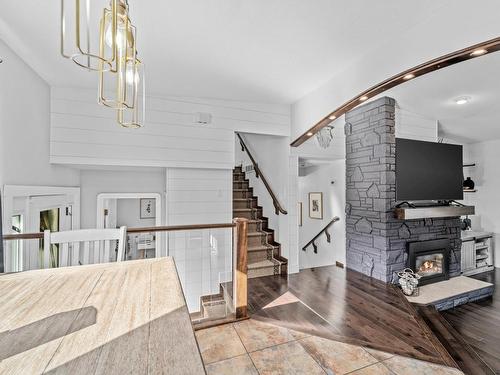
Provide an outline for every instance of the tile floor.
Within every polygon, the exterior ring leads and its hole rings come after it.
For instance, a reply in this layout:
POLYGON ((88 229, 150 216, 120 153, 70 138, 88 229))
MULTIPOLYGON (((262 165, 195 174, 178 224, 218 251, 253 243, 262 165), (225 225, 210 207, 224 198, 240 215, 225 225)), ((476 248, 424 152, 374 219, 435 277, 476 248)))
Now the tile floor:
POLYGON ((196 335, 208 375, 296 374, 321 374, 338 375, 342 374, 365 375, 453 375, 463 374, 459 370, 361 347, 309 335, 274 325, 251 319, 245 321, 197 331, 196 335))

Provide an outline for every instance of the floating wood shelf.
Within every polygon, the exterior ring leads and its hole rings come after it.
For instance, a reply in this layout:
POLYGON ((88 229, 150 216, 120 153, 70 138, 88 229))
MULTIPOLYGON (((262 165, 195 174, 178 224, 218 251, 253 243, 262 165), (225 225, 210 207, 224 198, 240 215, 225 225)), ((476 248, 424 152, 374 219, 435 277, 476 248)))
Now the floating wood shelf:
POLYGON ((464 193, 473 193, 478 191, 475 189, 464 189, 464 191, 463 189, 464 193))
POLYGON ((467 163, 469 164, 465 164, 463 165, 464 169, 466 167, 474 167, 477 165, 474 163, 467 163))
POLYGON ((475 206, 432 206, 430 207, 404 208, 396 208, 394 212, 397 219, 404 220, 420 219, 429 218, 449 217, 453 217, 469 215, 475 215, 475 206))

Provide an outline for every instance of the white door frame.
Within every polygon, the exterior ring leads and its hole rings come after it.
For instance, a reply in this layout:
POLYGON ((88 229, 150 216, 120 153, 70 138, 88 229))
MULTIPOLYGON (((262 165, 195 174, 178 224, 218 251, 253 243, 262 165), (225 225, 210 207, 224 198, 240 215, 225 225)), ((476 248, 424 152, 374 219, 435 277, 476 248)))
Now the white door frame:
MULTIPOLYGON (((156 211, 155 226, 162 226, 162 219, 163 215, 162 206, 162 199, 161 194, 157 193, 101 193, 97 195, 97 203, 96 228, 100 229, 104 228, 104 204, 105 200, 110 199, 141 199, 145 198, 150 199, 155 199, 155 207, 156 211)), ((160 233, 158 233, 156 241, 156 252, 155 256, 158 257, 162 255, 163 243, 167 240, 163 240, 163 235, 160 233)))
MULTIPOLYGON (((56 196, 68 196, 72 204, 71 228, 76 229, 80 228, 80 187, 37 186, 18 185, 4 185, 3 194, 3 233, 11 233, 11 216, 20 212, 14 212, 14 198, 26 198, 26 207, 23 213, 26 220, 24 230, 27 231, 34 229, 26 226, 28 224, 30 215, 28 197, 56 196)), ((18 261, 14 265, 11 251, 7 241, 7 247, 4 251, 4 256, 5 272, 12 272, 21 271, 20 267, 23 263, 22 254, 18 257, 18 261)))

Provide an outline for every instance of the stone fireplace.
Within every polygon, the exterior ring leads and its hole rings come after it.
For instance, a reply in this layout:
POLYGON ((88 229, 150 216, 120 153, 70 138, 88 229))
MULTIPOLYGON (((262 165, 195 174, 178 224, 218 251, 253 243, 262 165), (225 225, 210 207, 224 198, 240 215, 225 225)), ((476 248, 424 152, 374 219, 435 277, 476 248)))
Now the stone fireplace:
POLYGON ((395 273, 407 267, 410 261, 409 244, 413 243, 440 240, 446 240, 448 250, 435 259, 426 259, 422 261, 434 260, 434 264, 428 263, 424 266, 437 266, 441 259, 443 267, 448 267, 448 277, 460 275, 461 254, 460 217, 410 220, 400 220, 393 217, 396 204, 395 162, 396 142, 395 99, 384 97, 356 108, 346 114, 345 134, 346 138, 346 264, 349 268, 386 282, 395 281, 395 273))
POLYGON ((419 285, 424 285, 449 279, 450 241, 445 239, 446 240, 422 241, 408 243, 408 250, 407 267, 412 269, 421 277, 419 285))

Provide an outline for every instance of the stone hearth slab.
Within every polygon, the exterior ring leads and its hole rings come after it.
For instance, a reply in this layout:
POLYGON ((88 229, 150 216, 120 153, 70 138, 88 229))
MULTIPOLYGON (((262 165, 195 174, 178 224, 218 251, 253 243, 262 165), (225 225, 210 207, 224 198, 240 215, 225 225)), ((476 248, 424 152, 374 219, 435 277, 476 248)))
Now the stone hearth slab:
POLYGON ((420 287, 420 291, 418 296, 406 296, 411 303, 422 305, 434 305, 439 310, 445 310, 470 302, 485 298, 492 295, 494 290, 494 285, 490 283, 463 276, 458 276, 448 280, 431 284, 420 287))

